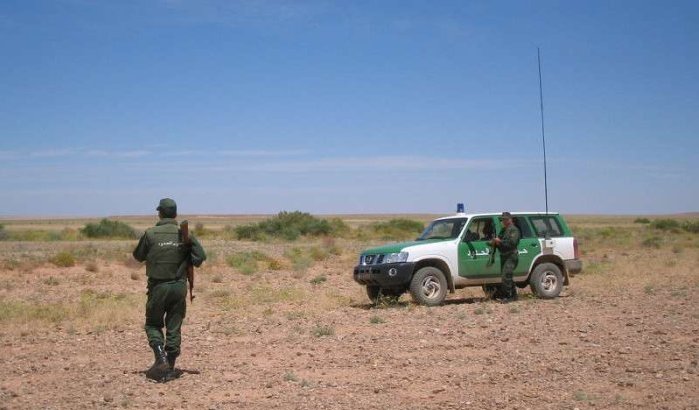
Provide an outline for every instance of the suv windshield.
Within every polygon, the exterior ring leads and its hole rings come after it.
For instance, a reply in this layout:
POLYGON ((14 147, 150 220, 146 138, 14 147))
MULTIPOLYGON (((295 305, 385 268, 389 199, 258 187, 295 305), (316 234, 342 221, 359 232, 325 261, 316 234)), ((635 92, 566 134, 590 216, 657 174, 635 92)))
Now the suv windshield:
POLYGON ((418 241, 432 239, 453 239, 457 238, 467 221, 467 218, 454 218, 452 219, 442 219, 433 221, 423 232, 417 239, 418 241))

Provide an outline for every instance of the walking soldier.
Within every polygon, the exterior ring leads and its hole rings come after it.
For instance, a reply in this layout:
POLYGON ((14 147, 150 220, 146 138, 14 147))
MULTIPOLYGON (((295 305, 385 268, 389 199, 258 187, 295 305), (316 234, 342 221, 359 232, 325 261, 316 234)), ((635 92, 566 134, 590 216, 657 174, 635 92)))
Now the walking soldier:
POLYGON ((171 380, 177 376, 174 367, 176 358, 180 355, 181 339, 181 326, 186 313, 187 271, 189 264, 199 267, 206 258, 204 249, 195 237, 190 236, 191 245, 184 242, 177 221, 177 207, 175 201, 169 198, 161 200, 156 210, 160 213, 157 225, 146 230, 133 252, 134 258, 141 262, 146 261, 146 273, 148 280, 148 294, 146 306, 145 330, 149 344, 155 355, 154 365, 145 373, 148 378, 161 382, 171 380), (162 328, 167 329, 164 337, 162 328))

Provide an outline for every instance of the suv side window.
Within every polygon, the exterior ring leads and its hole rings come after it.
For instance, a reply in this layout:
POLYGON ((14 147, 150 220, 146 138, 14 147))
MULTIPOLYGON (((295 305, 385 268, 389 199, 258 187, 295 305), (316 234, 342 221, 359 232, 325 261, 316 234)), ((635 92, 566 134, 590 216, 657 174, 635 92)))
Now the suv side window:
POLYGON ((537 216, 530 218, 535 230, 538 237, 546 237, 547 235, 551 237, 559 237, 563 236, 563 231, 556 217, 554 216, 537 216))
POLYGON ((533 234, 528 222, 527 222, 526 218, 522 217, 514 217, 513 222, 515 225, 519 230, 522 238, 531 238, 536 236, 533 234))
POLYGON ((463 240, 465 242, 492 240, 495 236, 495 228, 492 217, 473 218, 465 232, 463 240))

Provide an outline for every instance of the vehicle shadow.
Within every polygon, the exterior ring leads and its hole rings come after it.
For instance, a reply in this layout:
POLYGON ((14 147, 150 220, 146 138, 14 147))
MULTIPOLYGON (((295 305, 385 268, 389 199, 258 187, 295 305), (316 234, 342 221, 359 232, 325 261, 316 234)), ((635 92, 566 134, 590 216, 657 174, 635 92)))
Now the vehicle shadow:
MULTIPOLYGON (((408 298, 407 300, 400 300, 396 302, 387 302, 373 303, 369 302, 365 303, 355 303, 348 305, 352 308, 364 310, 389 309, 404 309, 410 306, 420 306, 408 298)), ((464 305, 487 302, 492 300, 485 297, 467 297, 463 298, 453 298, 445 300, 442 305, 444 306, 451 305, 464 305)))
POLYGON ((443 304, 446 305, 458 305, 467 304, 482 303, 487 302, 492 300, 485 297, 468 297, 466 298, 454 298, 445 300, 443 304))

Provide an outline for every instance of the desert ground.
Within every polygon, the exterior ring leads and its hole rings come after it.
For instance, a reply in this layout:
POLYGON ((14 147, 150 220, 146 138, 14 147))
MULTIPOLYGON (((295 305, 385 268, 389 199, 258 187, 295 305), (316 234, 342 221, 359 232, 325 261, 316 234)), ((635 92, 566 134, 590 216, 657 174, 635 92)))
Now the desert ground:
MULTIPOLYGON (((5 235, 0 245, 0 409, 158 408, 245 409, 591 409, 699 409, 699 233, 648 223, 661 217, 566 216, 579 241, 584 268, 556 300, 537 300, 526 287, 518 302, 505 305, 485 299, 480 287, 458 290, 440 307, 416 306, 406 293, 395 303, 371 304, 362 288, 351 279, 361 249, 388 241, 360 231, 392 217, 382 215, 340 216, 353 230, 346 236, 255 241, 239 240, 223 234, 228 227, 263 220, 266 216, 189 216, 185 218, 199 225, 200 238, 210 259, 196 272, 195 301, 189 305, 183 331, 183 353, 176 364, 185 374, 167 384, 148 382, 143 373, 154 360, 144 335, 145 268, 130 257, 136 239, 84 239, 75 233, 92 219, 1 219, 5 235), (258 255, 257 261, 241 263, 234 255, 258 255)), ((156 221, 150 217, 115 217, 141 231, 156 221)), ((698 215, 670 216, 673 220, 698 222, 698 215)), ((431 215, 402 216, 426 222, 431 215)))

